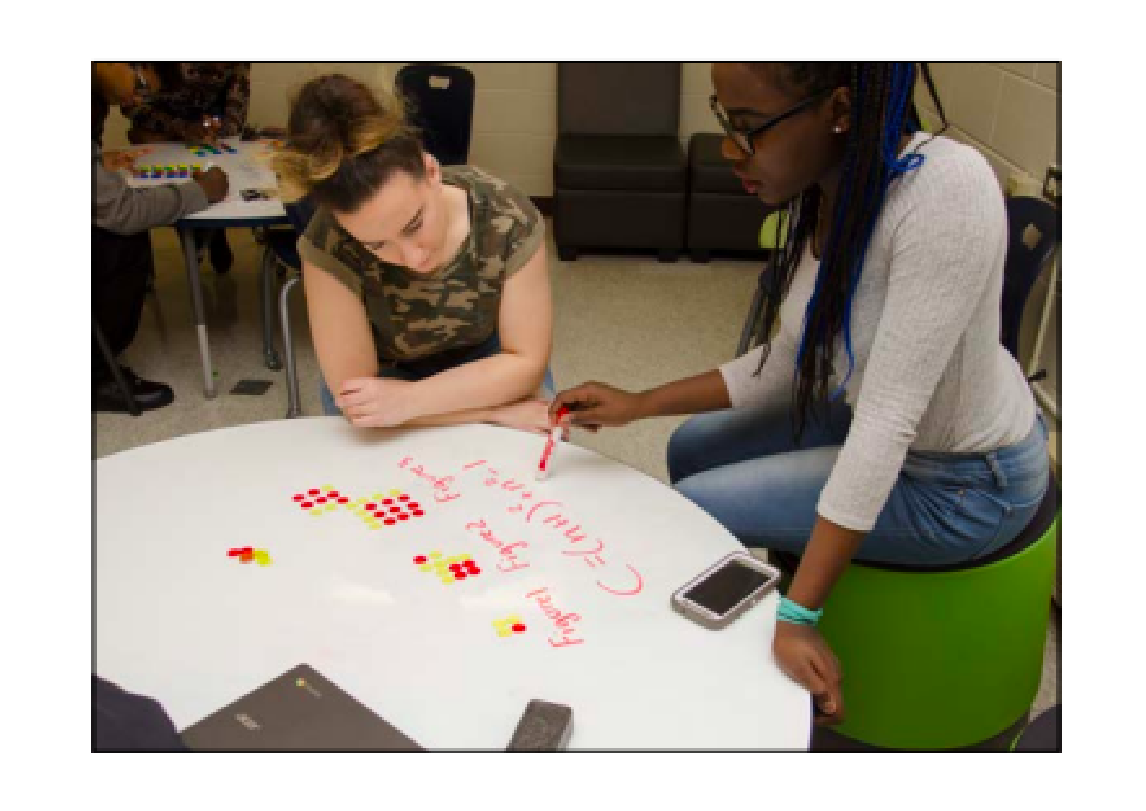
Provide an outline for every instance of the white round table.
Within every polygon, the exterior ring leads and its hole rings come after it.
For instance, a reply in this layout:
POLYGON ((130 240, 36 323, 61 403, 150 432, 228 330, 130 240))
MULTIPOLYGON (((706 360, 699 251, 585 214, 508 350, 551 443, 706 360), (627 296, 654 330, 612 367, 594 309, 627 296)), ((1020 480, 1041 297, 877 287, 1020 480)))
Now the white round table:
POLYGON ((740 544, 708 515, 666 486, 632 469, 570 444, 558 445, 548 481, 533 480, 544 438, 485 425, 414 431, 356 431, 339 418, 309 418, 262 423, 186 436, 106 457, 96 462, 96 674, 160 701, 180 730, 302 662, 309 664, 428 749, 504 749, 530 698, 565 704, 573 709, 572 749, 803 749, 810 741, 808 694, 780 672, 769 654, 778 596, 774 593, 722 631, 705 630, 671 610, 671 592, 740 544))

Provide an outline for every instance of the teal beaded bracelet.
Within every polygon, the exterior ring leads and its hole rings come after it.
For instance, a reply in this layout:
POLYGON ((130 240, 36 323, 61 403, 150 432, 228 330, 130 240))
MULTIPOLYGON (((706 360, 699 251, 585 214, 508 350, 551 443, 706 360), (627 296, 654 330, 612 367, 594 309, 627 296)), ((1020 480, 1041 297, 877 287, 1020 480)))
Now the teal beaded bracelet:
POLYGON ((806 626, 815 626, 823 613, 823 609, 815 610, 810 610, 796 603, 785 596, 781 598, 777 616, 778 620, 806 626))

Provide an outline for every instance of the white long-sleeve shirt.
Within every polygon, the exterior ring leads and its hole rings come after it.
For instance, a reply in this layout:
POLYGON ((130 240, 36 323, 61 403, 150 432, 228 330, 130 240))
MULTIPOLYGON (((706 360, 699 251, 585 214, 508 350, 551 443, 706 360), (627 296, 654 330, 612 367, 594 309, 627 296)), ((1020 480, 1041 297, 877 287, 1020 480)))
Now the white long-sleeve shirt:
MULTIPOLYGON (((917 133, 906 148, 926 156, 922 166, 893 179, 874 230, 853 304, 851 327, 854 367, 844 393, 854 413, 850 430, 816 507, 819 515, 845 528, 866 532, 872 529, 901 470, 907 451, 987 452, 1022 440, 1034 425, 1034 399, 1019 365, 1000 342, 1000 304, 1007 239, 1007 220, 1001 192, 991 167, 975 149, 947 138, 917 133)), ((791 401, 796 357, 806 308, 820 264, 807 248, 780 311, 780 324, 760 376, 754 376, 762 349, 758 348, 720 367, 734 407, 791 401)), ((837 374, 832 389, 841 382, 849 367, 841 333, 833 363, 837 374)))

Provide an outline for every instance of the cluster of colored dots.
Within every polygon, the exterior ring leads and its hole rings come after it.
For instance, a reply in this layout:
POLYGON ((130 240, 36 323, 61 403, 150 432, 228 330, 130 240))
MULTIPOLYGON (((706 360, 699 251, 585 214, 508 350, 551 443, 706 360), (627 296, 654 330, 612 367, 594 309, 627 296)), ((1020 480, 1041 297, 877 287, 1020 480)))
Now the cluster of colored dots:
POLYGON ((392 490, 387 493, 379 492, 369 496, 361 497, 353 501, 329 485, 325 485, 319 488, 311 488, 304 492, 294 494, 293 499, 302 510, 316 516, 335 510, 341 505, 356 515, 371 529, 379 529, 425 515, 421 505, 399 490, 392 490))
POLYGON ((191 172, 200 170, 201 166, 197 164, 191 165, 148 165, 138 166, 133 169, 133 176, 139 179, 165 179, 188 178, 191 172))
POLYGON ((479 575, 481 570, 468 553, 465 553, 445 558, 440 551, 433 551, 428 555, 418 555, 412 560, 424 572, 434 572, 444 584, 448 584, 471 577, 479 575))
POLYGON ((525 632, 526 628, 519 616, 515 615, 510 615, 503 619, 499 620, 493 620, 493 624, 499 637, 506 637, 525 632))
POLYGON ((255 549, 249 546, 240 548, 232 548, 227 553, 229 557, 237 557, 243 563, 249 563, 254 561, 263 566, 269 565, 272 561, 267 551, 260 549, 255 549))
POLYGON ((219 155, 225 152, 233 154, 238 152, 236 149, 225 143, 220 143, 218 147, 207 144, 191 145, 187 147, 198 157, 204 157, 209 154, 219 155))

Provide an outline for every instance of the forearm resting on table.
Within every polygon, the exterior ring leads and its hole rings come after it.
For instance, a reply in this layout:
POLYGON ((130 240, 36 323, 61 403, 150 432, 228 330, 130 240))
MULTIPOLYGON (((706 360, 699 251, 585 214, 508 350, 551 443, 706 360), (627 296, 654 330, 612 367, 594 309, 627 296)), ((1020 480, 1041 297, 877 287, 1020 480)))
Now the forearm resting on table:
POLYGON ((659 417, 701 413, 729 408, 731 404, 728 391, 720 371, 715 369, 696 376, 668 383, 640 394, 642 417, 659 417))
POLYGON ((544 363, 523 355, 504 351, 497 355, 470 362, 444 371, 416 383, 411 390, 411 409, 415 416, 404 424, 449 424, 461 421, 488 421, 497 407, 516 402, 535 394, 544 378, 544 363), (438 421, 432 423, 418 422, 442 417, 450 417, 449 423, 438 421))
POLYGON ((818 515, 810 539, 787 594, 788 598, 799 605, 812 610, 820 609, 837 581, 862 543, 865 533, 844 528, 818 515))

